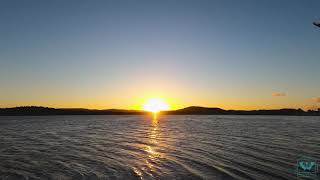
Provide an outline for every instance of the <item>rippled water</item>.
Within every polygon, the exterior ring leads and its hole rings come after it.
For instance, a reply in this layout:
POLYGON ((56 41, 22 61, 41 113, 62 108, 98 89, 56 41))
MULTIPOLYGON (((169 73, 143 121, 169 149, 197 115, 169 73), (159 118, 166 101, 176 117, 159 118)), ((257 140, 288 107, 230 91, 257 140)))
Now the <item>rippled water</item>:
POLYGON ((0 117, 0 179, 260 179, 296 179, 295 169, 297 159, 302 156, 314 157, 320 160, 320 117, 251 116, 161 116, 156 118, 145 116, 47 116, 33 117, 0 117))

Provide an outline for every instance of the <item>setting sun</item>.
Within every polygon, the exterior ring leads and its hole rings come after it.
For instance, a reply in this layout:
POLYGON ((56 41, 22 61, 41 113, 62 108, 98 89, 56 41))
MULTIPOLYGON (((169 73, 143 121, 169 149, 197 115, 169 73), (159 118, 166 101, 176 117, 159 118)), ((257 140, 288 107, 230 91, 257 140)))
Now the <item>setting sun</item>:
POLYGON ((168 104, 162 100, 158 98, 153 98, 148 100, 144 103, 143 108, 146 112, 147 111, 155 113, 157 113, 164 110, 168 110, 169 108, 168 104))

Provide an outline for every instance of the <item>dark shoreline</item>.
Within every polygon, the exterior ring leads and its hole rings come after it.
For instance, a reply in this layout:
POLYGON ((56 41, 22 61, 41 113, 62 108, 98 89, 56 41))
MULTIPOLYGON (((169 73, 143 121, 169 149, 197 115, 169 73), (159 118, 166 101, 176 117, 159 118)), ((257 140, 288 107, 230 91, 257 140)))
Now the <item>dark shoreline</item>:
MULTIPOLYGON (((4 108, 0 108, 0 116, 45 116, 68 115, 143 115, 150 114, 150 112, 134 110, 109 109, 105 110, 80 109, 69 109, 41 107, 31 106, 23 106, 25 107, 4 108)), ((301 109, 287 109, 265 110, 226 110, 218 108, 210 108, 204 107, 193 106, 185 108, 176 110, 168 111, 164 111, 160 114, 171 115, 273 115, 282 116, 280 115, 289 116, 320 116, 320 111, 304 111, 301 109)))

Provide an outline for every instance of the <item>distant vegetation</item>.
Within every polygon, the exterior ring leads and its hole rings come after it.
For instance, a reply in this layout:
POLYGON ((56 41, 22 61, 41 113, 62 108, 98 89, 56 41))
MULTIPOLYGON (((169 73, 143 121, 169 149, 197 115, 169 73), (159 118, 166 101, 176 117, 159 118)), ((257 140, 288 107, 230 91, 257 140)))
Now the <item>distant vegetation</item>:
POLYGON ((320 115, 320 111, 314 111, 308 110, 310 111, 304 111, 301 109, 286 109, 266 110, 226 110, 219 108, 210 108, 204 107, 193 106, 173 111, 169 111, 165 113, 170 114, 184 114, 207 115, 215 115, 213 114, 220 115, 302 115, 320 115))
POLYGON ((5 108, 0 108, 0 115, 4 116, 9 115, 7 116, 24 115, 33 115, 37 116, 46 115, 126 115, 143 114, 146 113, 142 111, 126 110, 113 109, 103 110, 81 109, 83 108, 59 108, 61 109, 45 107, 29 106, 21 106, 23 107, 5 108))
MULTIPOLYGON (((44 107, 28 106, 22 106, 24 107, 4 108, 0 108, 0 116, 28 116, 28 115, 32 116, 53 115, 141 115, 146 114, 151 112, 132 110, 111 109, 103 110, 79 109, 61 109, 44 107)), ((249 110, 251 111, 243 110, 226 110, 218 108, 210 108, 204 107, 193 106, 177 110, 167 111, 161 112, 162 114, 175 115, 286 115, 309 116, 320 116, 320 110, 316 111, 304 111, 301 109, 288 109, 266 110, 249 110)))

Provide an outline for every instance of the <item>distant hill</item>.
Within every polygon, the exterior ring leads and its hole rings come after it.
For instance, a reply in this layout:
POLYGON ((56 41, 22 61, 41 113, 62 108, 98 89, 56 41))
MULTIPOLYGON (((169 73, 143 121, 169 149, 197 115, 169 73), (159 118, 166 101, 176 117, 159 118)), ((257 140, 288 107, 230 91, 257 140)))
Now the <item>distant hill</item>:
MULTIPOLYGON (((61 109, 55 108, 43 107, 31 106, 22 106, 24 107, 4 108, 0 108, 0 116, 32 116, 55 115, 140 115, 147 114, 150 113, 145 111, 131 110, 112 109, 102 110, 85 109, 77 108, 59 108, 61 109)), ((161 112, 162 114, 175 115, 286 115, 309 116, 320 116, 320 111, 304 111, 301 109, 287 109, 265 110, 226 110, 219 108, 213 108, 194 106, 190 106, 192 107, 187 107, 182 109, 169 111, 165 111, 161 112)))
POLYGON ((76 108, 60 108, 62 109, 44 107, 30 106, 22 106, 24 107, 4 108, 0 108, 0 116, 23 116, 28 115, 32 116, 51 115, 135 115, 142 114, 146 113, 144 111, 126 110, 117 109, 99 110, 86 109, 76 108))
POLYGON ((202 114, 225 114, 226 112, 227 111, 219 108, 218 108, 198 107, 200 106, 191 106, 182 109, 171 111, 167 111, 164 113, 171 114, 190 114, 188 115, 195 114, 199 115, 202 114))
POLYGON ((178 114, 184 115, 182 114, 189 115, 238 115, 302 115, 320 115, 320 111, 310 111, 306 112, 301 109, 286 109, 266 110, 226 110, 219 108, 213 108, 194 106, 190 106, 192 107, 189 107, 173 111, 167 111, 163 113, 168 114, 173 114, 180 115, 178 114))

